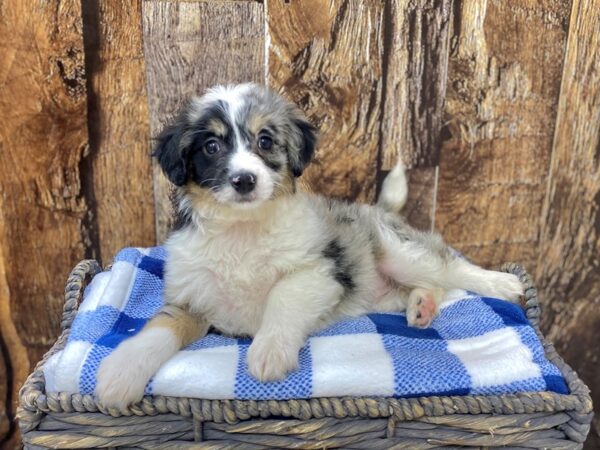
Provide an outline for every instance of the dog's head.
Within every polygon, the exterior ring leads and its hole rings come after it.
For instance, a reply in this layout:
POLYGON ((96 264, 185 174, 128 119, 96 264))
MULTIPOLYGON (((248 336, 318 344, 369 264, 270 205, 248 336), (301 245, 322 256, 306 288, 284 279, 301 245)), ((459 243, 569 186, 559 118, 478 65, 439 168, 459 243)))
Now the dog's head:
POLYGON ((295 177, 299 177, 313 156, 316 142, 315 129, 296 106, 269 89, 253 84, 243 84, 225 87, 219 86, 211 89, 202 97, 194 98, 180 114, 173 124, 167 127, 158 138, 158 143, 154 153, 167 177, 175 185, 204 189, 217 203, 240 207, 252 207, 286 192, 293 192, 295 177))

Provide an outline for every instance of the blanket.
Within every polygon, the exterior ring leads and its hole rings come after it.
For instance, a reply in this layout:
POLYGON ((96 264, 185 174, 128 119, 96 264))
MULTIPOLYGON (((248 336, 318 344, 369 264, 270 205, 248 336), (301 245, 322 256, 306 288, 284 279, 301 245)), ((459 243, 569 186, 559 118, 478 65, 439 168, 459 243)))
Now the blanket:
MULTIPOLYGON (((146 392, 150 394, 210 399, 284 399, 341 396, 383 396, 406 397, 441 395, 498 394, 532 391, 550 391, 566 394, 568 388, 558 369, 545 358, 543 347, 519 305, 463 291, 452 291, 447 294, 439 315, 426 330, 408 326, 404 314, 390 312, 345 319, 313 334, 300 352, 300 368, 280 382, 260 383, 247 372, 246 357, 252 339, 212 333, 184 348, 161 368, 147 385, 146 392)), ((96 373, 101 361, 125 339, 136 334, 163 304, 163 270, 166 253, 163 247, 144 248, 127 248, 118 253, 110 270, 98 274, 86 289, 83 301, 74 322, 65 348, 51 357, 44 368, 47 392, 94 394, 96 373)))

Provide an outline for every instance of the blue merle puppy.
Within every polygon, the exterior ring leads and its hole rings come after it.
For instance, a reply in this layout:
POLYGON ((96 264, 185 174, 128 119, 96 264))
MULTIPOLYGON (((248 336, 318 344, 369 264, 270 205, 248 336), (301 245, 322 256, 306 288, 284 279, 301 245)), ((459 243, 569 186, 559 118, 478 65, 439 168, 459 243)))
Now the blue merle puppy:
POLYGON ((485 295, 514 301, 523 293, 521 284, 515 275, 486 270, 455 256, 436 234, 420 232, 409 227, 397 213, 406 198, 406 182, 401 165, 391 172, 384 184, 379 206, 344 203, 297 190, 297 180, 311 160, 316 146, 316 131, 296 106, 267 88, 253 84, 213 88, 189 104, 159 138, 155 154, 166 176, 176 186, 178 214, 183 221, 164 243, 169 254, 165 270, 165 307, 136 335, 122 343, 100 365, 96 394, 105 406, 124 407, 141 399, 147 382, 161 365, 187 344, 203 336, 211 326, 227 334, 253 336, 247 357, 248 370, 260 381, 280 380, 297 367, 299 351, 309 334, 345 316, 356 316, 375 311, 406 311, 409 324, 426 328, 436 315, 445 290, 459 287, 485 295))

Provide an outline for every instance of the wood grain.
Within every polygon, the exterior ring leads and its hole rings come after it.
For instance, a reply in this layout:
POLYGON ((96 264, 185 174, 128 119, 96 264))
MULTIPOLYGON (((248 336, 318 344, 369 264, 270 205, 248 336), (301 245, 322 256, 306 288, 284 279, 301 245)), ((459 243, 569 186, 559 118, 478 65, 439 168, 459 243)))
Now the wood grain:
POLYGON ((569 10, 567 3, 561 0, 494 1, 464 0, 453 21, 452 44, 448 73, 448 87, 446 103, 447 125, 444 130, 446 138, 442 148, 436 212, 436 225, 448 242, 483 266, 497 266, 508 259, 524 263, 531 271, 535 268, 541 211, 545 191, 560 82, 569 10))
POLYGON ((4 354, 4 352, 1 344, 0 347, 0 447, 8 435, 11 423, 9 416, 9 412, 6 404, 9 402, 9 397, 8 390, 9 392, 7 366, 5 358, 8 356, 4 354))
MULTIPOLYGON (((143 23, 151 134, 155 137, 191 96, 202 94, 205 89, 217 84, 236 83, 250 81, 264 83, 264 17, 262 4, 250 1, 197 3, 189 2, 145 1, 143 5, 143 23)), ((154 182, 157 241, 163 241, 170 224, 172 213, 168 197, 171 186, 156 164, 154 170, 154 182)))
MULTIPOLYGON (((81 185, 80 164, 87 147, 86 105, 81 14, 81 2, 74 0, 31 1, 0 3, 0 34, 0 118, 0 190, 2 194, 0 202, 0 285, 2 298, 0 304, 0 333, 13 377, 9 389, 14 393, 34 363, 38 361, 58 335, 63 299, 65 274, 86 252, 83 224, 86 208, 81 185)), ((15 412, 9 405, 9 416, 15 412)))
MULTIPOLYGON (((598 304, 600 297, 600 128, 600 38, 600 0, 589 1, 575 0, 572 9, 568 42, 565 58, 548 188, 542 215, 537 276, 541 299, 545 299, 543 325, 559 350, 591 388, 596 408, 600 405, 600 372, 597 365, 600 360, 600 309, 598 304)), ((600 446, 600 421, 596 418, 595 446, 590 443, 590 449, 600 446)))
POLYGON ((96 257, 108 265, 117 251, 126 246, 149 246, 155 243, 154 205, 151 161, 149 140, 148 109, 142 40, 142 0, 105 2, 98 0, 89 0, 84 3, 83 15, 88 99, 88 119, 90 151, 86 167, 86 189, 93 194, 90 215, 93 242, 98 251, 96 257))
POLYGON ((394 0, 387 3, 391 11, 386 11, 385 34, 389 43, 386 47, 384 67, 386 81, 384 109, 381 125, 382 129, 381 166, 382 170, 390 170, 395 164, 400 154, 406 167, 435 167, 439 160, 440 135, 443 119, 449 49, 449 26, 452 1, 448 0, 439 1, 429 0, 394 0))
POLYGON ((303 108, 314 124, 320 128, 321 137, 315 160, 303 176, 313 190, 336 197, 369 202, 374 201, 383 101, 383 52, 384 46, 383 23, 384 1, 335 0, 328 2, 309 0, 301 2, 288 2, 284 0, 267 0, 268 66, 268 83, 303 108))
POLYGON ((453 1, 447 0, 440 1, 426 0, 394 0, 386 3, 384 67, 385 86, 380 145, 380 170, 389 171, 401 156, 409 175, 409 197, 403 213, 411 225, 424 230, 431 230, 435 216, 435 190, 440 147, 446 89, 449 48, 449 25, 453 1))
POLYGON ((407 201, 402 212, 408 223, 420 230, 429 231, 433 231, 435 227, 436 191, 438 172, 436 168, 427 168, 414 168, 408 171, 407 170, 409 191, 407 201))
POLYGON ((0 325, 0 422, 4 423, 3 428, 4 432, 0 434, 0 448, 5 449, 19 448, 20 438, 14 420, 19 387, 27 376, 32 365, 36 362, 28 358, 28 351, 12 319, 11 312, 11 302, 10 289, 7 277, 6 267, 7 261, 4 250, 7 246, 4 240, 7 239, 6 224, 3 215, 4 208, 2 199, 0 196, 0 325))

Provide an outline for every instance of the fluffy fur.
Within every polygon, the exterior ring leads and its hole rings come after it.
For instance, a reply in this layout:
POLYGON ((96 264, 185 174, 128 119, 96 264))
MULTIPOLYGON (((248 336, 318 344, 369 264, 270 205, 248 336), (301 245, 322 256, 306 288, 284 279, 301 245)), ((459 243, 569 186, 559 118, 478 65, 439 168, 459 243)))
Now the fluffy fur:
POLYGON ((218 87, 193 101, 159 138, 155 154, 166 175, 177 187, 179 225, 165 243, 169 256, 165 270, 165 307, 140 333, 120 345, 100 366, 96 393, 103 405, 121 407, 140 400, 145 385, 156 370, 180 348, 208 331, 209 325, 226 334, 253 336, 246 362, 251 374, 261 381, 279 380, 297 367, 299 350, 310 333, 344 316, 355 316, 374 311, 406 311, 410 325, 426 327, 436 315, 444 290, 461 287, 488 296, 517 300, 523 289, 514 275, 485 270, 455 256, 437 235, 411 229, 397 213, 406 199, 406 182, 403 168, 399 166, 384 184, 380 206, 349 204, 296 190, 296 181, 312 158, 316 140, 314 127, 308 123, 298 108, 270 90, 250 84, 231 87, 218 87))

